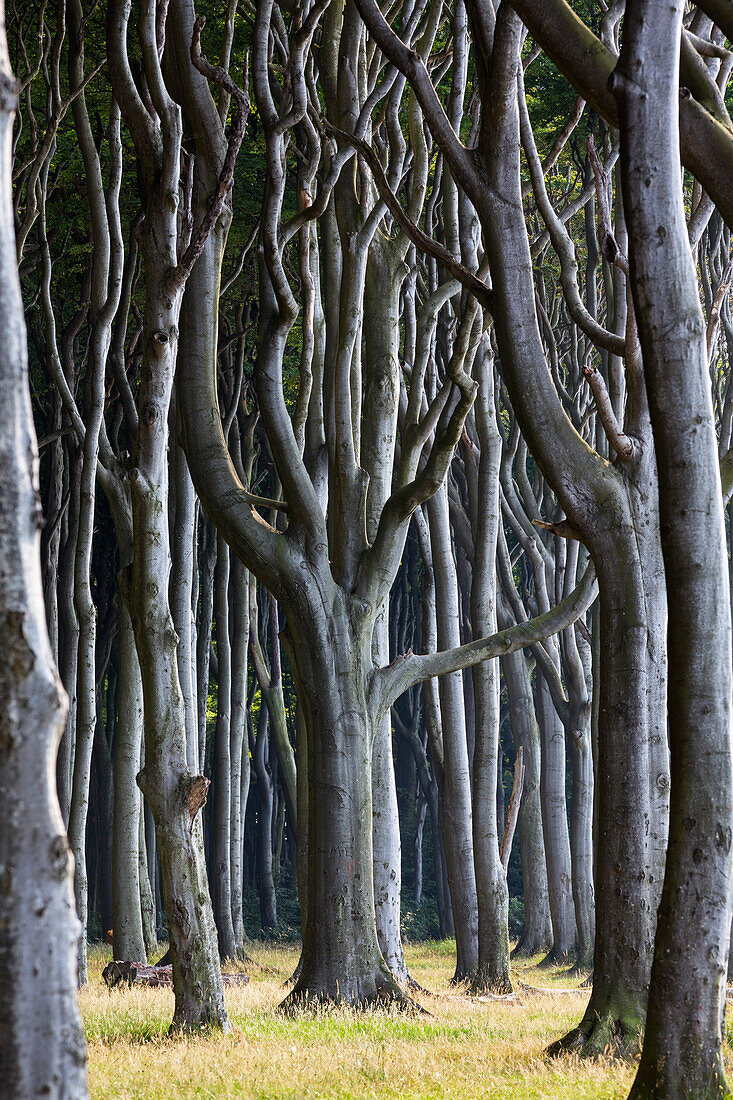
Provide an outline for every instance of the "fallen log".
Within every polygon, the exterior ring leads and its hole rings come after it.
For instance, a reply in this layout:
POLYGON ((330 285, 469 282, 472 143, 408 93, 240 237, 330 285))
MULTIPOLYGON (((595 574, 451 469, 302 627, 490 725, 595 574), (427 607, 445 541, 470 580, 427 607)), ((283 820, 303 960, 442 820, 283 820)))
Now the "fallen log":
MULTIPOLYGON (((122 985, 140 985, 150 987, 172 987, 173 983, 172 966, 156 966, 141 962, 112 961, 106 966, 102 973, 104 980, 110 989, 122 985)), ((243 973, 223 973, 221 977, 223 986, 238 986, 248 984, 249 976, 243 973)))

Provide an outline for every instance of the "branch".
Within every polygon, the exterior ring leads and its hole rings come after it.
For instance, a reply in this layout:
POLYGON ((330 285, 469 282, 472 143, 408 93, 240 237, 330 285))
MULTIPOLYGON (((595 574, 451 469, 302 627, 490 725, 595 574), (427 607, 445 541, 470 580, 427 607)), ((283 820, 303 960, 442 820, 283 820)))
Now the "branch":
POLYGON ((733 270, 733 260, 729 260, 723 274, 712 304, 706 332, 706 340, 708 360, 710 360, 714 350, 718 327, 721 308, 725 297, 730 289, 733 270))
POLYGON ((570 539, 577 541, 583 541, 577 531, 567 520, 563 520, 553 523, 536 519, 532 521, 533 525, 541 529, 546 530, 558 537, 570 539))
MULTIPOLYGON (((205 24, 205 17, 199 16, 195 22, 191 47, 191 60, 195 68, 203 75, 216 83, 234 98, 236 102, 231 124, 228 146, 209 208, 179 262, 171 278, 172 287, 180 289, 185 283, 194 265, 201 254, 208 238, 219 218, 232 187, 236 160, 245 132, 249 108, 248 92, 241 90, 222 67, 212 65, 201 52, 200 43, 201 32, 205 24)), ((245 54, 244 85, 248 85, 248 54, 245 54)))
MULTIPOLYGON (((512 6, 532 35, 575 88, 602 117, 614 127, 619 127, 618 107, 607 83, 618 62, 615 54, 608 49, 564 0, 512 0, 512 6)), ((733 171, 733 134, 728 127, 714 117, 682 87, 680 96, 679 117, 682 160, 715 202, 728 225, 733 225, 733 190, 729 187, 733 171)), ((706 0, 699 6, 713 18, 712 10, 729 23, 733 20, 729 0, 706 0)), ((682 82, 687 84, 687 73, 682 69, 682 82)))
POLYGON ((624 432, 616 417, 604 378, 595 366, 590 365, 583 368, 583 372, 595 399, 597 412, 605 433, 612 448, 623 462, 631 464, 637 462, 641 456, 641 445, 638 440, 624 432))
POLYGON ((590 606, 596 595, 596 578, 594 565, 590 562, 584 575, 572 593, 554 608, 540 616, 496 633, 487 638, 476 640, 445 651, 424 655, 409 653, 397 657, 389 666, 375 671, 369 693, 375 701, 375 716, 378 721, 399 697, 417 683, 469 667, 482 661, 511 653, 557 633, 574 623, 590 606))
POLYGON ((460 262, 445 247, 423 232, 409 217, 392 191, 381 164, 373 148, 366 142, 351 134, 344 132, 325 120, 327 128, 358 151, 370 168, 381 197, 395 220, 417 247, 440 263, 467 289, 473 293, 482 306, 490 312, 493 307, 493 295, 491 289, 480 279, 460 262))
POLYGON ((507 871, 514 835, 518 818, 525 775, 525 767, 523 761, 523 747, 520 746, 516 756, 513 787, 507 815, 505 828, 500 847, 500 859, 505 872, 507 871))

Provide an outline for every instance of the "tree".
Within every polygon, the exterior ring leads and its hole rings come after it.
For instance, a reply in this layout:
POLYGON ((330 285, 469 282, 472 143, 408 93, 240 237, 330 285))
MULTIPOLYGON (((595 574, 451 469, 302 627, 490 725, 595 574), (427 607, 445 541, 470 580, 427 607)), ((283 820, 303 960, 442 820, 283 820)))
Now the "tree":
POLYGON ((3 7, 0 11, 0 322, 4 336, 0 353, 0 394, 5 424, 0 436, 0 620, 4 641, 0 658, 0 859, 2 887, 0 906, 0 1028, 3 1050, 3 1091, 13 1095, 64 1095, 75 1098, 86 1097, 86 1052, 76 995, 75 961, 79 930, 72 893, 73 864, 53 783, 55 757, 65 720, 66 700, 52 658, 44 612, 40 562, 40 511, 38 477, 38 455, 30 401, 25 325, 17 268, 11 189, 12 133, 18 91, 8 56, 3 7))
POLYGON ((684 5, 628 0, 620 61, 614 71, 612 89, 619 105, 623 194, 630 235, 631 273, 659 472, 662 536, 669 611, 669 730, 671 761, 670 834, 655 945, 644 1046, 631 1097, 729 1096, 721 1053, 729 931, 733 822, 731 752, 731 633, 725 531, 709 377, 706 331, 686 229, 679 168, 677 71, 684 5))

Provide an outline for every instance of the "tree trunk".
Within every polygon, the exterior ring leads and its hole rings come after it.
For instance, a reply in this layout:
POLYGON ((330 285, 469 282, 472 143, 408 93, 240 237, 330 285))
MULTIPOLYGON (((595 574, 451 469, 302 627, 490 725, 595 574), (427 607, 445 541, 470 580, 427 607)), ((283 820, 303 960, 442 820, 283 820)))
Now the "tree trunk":
MULTIPOLYGON (((468 980, 478 964, 478 916, 474 862, 469 768, 464 709, 463 678, 460 672, 440 677, 439 684, 441 722, 443 735, 444 769, 440 792, 441 826, 455 930, 457 957, 454 981, 468 980)), ((458 617, 458 597, 448 518, 447 490, 444 485, 427 504, 430 527, 433 571, 435 579, 437 618, 437 641, 439 649, 447 649, 460 644, 458 617)))
POLYGON ((566 761, 564 728, 555 710, 544 678, 538 669, 536 685, 536 704, 541 746, 541 766, 540 795, 549 898, 553 932, 553 946, 545 961, 551 963, 568 961, 575 951, 577 940, 572 890, 572 877, 570 843, 566 797, 566 761))
MULTIPOLYGON (((403 953, 401 935, 400 904, 402 879, 400 826, 392 747, 392 727, 388 714, 375 730, 372 769, 372 793, 374 890, 377 931, 380 947, 385 960, 400 984, 404 986, 410 980, 403 953)), ((376 663, 381 666, 389 663, 389 642, 387 612, 385 608, 377 620, 373 644, 376 663)))
POLYGON ((519 957, 532 957, 552 945, 552 931, 539 789, 541 761, 539 729, 536 718, 527 659, 522 651, 501 657, 502 669, 507 691, 515 753, 522 747, 525 772, 525 778, 519 818, 519 833, 522 871, 524 912, 522 932, 513 953, 519 957))
MULTIPOLYGON (((475 712, 475 745, 473 765, 473 842, 478 908, 478 965, 472 979, 472 991, 491 990, 502 994, 511 992, 508 925, 508 891, 505 871, 500 859, 496 796, 500 753, 499 664, 492 659, 472 668, 475 712)), ((483 344, 474 362, 479 391, 476 406, 476 426, 480 449, 474 520, 474 553, 471 594, 471 622, 475 638, 487 637, 497 631, 496 586, 496 553, 498 526, 500 521, 499 476, 501 441, 494 415, 493 364, 488 345, 483 344)))
POLYGON ((113 943, 114 958, 119 961, 145 961, 146 947, 141 906, 140 857, 140 838, 141 796, 136 781, 140 761, 143 727, 142 685, 132 626, 124 599, 118 594, 118 635, 117 721, 114 745, 114 820, 112 833, 113 943))
POLYGON ((229 632, 229 594, 230 560, 229 548, 219 535, 217 549, 217 564, 215 582, 215 597, 218 673, 217 713, 215 757, 213 873, 213 903, 218 935, 219 955, 223 959, 236 957, 236 947, 232 916, 230 867, 231 851, 230 838, 231 816, 231 710, 232 676, 231 647, 229 632))
POLYGON ((197 815, 206 798, 208 783, 202 776, 192 776, 187 768, 185 708, 178 678, 178 640, 173 627, 168 602, 169 549, 166 498, 167 464, 167 416, 174 373, 180 293, 171 297, 159 295, 167 273, 154 268, 152 249, 144 249, 147 261, 144 354, 138 398, 139 424, 131 473, 134 542, 129 601, 143 681, 145 742, 145 764, 138 780, 155 818, 157 847, 160 852, 165 910, 168 918, 174 970, 175 1005, 173 1029, 212 1025, 227 1026, 213 917, 204 860, 201 827, 197 815))
POLYGON ((249 783, 249 752, 246 721, 249 623, 248 573, 240 561, 234 556, 231 561, 230 588, 229 596, 230 602, 232 665, 231 734, 231 806, 230 829, 231 905, 235 946, 238 954, 243 951, 245 939, 243 916, 243 827, 249 783))
POLYGON ((721 1050, 729 926, 733 813, 731 759, 731 632, 725 532, 704 323, 686 228, 680 174, 678 123, 679 100, 678 66, 684 4, 633 0, 627 5, 622 52, 612 83, 620 114, 623 195, 631 248, 631 281, 639 327, 659 475, 660 515, 669 612, 669 662, 668 715, 671 761, 671 805, 669 841, 652 970, 647 1023, 641 1061, 631 1095, 637 1097, 729 1096, 721 1050))
POLYGON ((173 497, 173 519, 171 537, 172 558, 170 580, 171 615, 179 639, 178 654, 179 675, 186 716, 187 764, 193 774, 200 771, 198 735, 198 712, 196 696, 196 678, 193 659, 195 649, 192 636, 192 606, 193 572, 196 561, 196 499, 184 451, 180 441, 180 428, 177 402, 174 400, 171 412, 171 457, 173 497))
POLYGON ((72 792, 72 782, 76 725, 77 673, 79 628, 74 603, 74 567, 78 529, 80 476, 81 470, 80 453, 74 440, 68 440, 68 484, 69 500, 65 530, 65 538, 60 557, 59 576, 59 671, 69 702, 63 734, 59 746, 56 767, 58 795, 64 824, 68 827, 72 792))
POLYGON ((144 801, 141 796, 139 807, 139 841, 138 864, 138 876, 140 891, 140 903, 145 952, 146 957, 150 958, 157 950, 156 911, 154 895, 148 869, 147 848, 146 843, 144 801))
POLYGON ((3 7, 0 3, 0 327, 4 337, 0 349, 0 402, 5 426, 0 435, 0 625, 3 641, 0 657, 0 860, 3 869, 2 918, 0 922, 0 1029, 3 1034, 2 1091, 11 1096, 64 1096, 78 1100, 87 1096, 85 1044, 76 997, 75 955, 79 932, 72 891, 72 861, 53 785, 54 766, 66 710, 63 691, 52 661, 45 618, 40 563, 38 459, 28 383, 26 336, 16 257, 11 199, 12 131, 17 89, 9 67, 3 7))
POLYGON ((579 671, 588 685, 581 699, 568 683, 569 710, 573 718, 569 734, 573 783, 570 816, 570 837, 574 902, 578 941, 577 964, 579 968, 592 968, 595 936, 595 904, 593 874, 593 818, 594 770, 591 740, 591 705, 592 680, 590 670, 590 648, 586 640, 572 637, 567 645, 576 647, 579 671), (579 653, 577 649, 583 649, 583 656, 579 653))
POLYGON ((291 660, 307 735, 309 792, 307 917, 303 932, 303 947, 299 976, 285 1004, 322 999, 360 1006, 381 998, 405 1000, 382 955, 377 938, 374 899, 371 813, 372 731, 367 717, 366 672, 371 665, 371 623, 360 621, 360 613, 336 585, 311 582, 310 588, 324 593, 324 607, 314 603, 296 621, 294 609, 288 609, 287 632, 291 660))
POLYGON ((257 781, 257 869, 261 924, 264 931, 271 931, 277 926, 277 911, 273 872, 272 824, 274 791, 269 761, 269 713, 266 702, 262 699, 258 718, 256 740, 253 754, 253 764, 257 781))

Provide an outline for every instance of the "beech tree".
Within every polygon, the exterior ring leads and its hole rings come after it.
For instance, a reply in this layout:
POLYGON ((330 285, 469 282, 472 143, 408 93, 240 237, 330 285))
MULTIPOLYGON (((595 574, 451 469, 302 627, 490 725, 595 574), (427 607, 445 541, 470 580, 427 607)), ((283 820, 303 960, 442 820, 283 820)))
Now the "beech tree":
POLYGON ((291 906, 279 870, 296 870, 304 947, 286 1002, 410 1003, 411 979, 402 949, 402 845, 415 845, 405 874, 416 899, 434 890, 440 934, 456 936, 455 980, 472 993, 511 991, 509 897, 521 875, 510 844, 518 815, 524 925, 515 950, 593 970, 593 991, 584 1018, 550 1050, 634 1049, 647 1025, 636 1095, 667 1095, 693 1079, 702 1096, 725 1094, 720 1045, 730 901, 730 605, 723 510, 733 493, 729 195, 730 125, 724 98, 733 63, 728 5, 706 0, 687 12, 637 0, 584 19, 562 0, 377 6, 374 2, 231 5, 206 28, 189 0, 133 5, 117 0, 90 10, 68 0, 10 25, 23 77, 23 123, 13 143, 15 247, 31 340, 32 405, 41 437, 42 583, 49 643, 71 701, 57 762, 58 795, 77 859, 77 910, 112 927, 114 957, 141 962, 168 925, 176 996, 174 1026, 226 1025, 219 960, 246 956, 249 885, 257 884, 260 929, 270 936, 291 906))
POLYGON ((18 276, 11 190, 12 134, 18 87, 10 68, 3 5, 0 10, 0 319, 4 338, 0 355, 0 394, 5 420, 0 439, 0 620, 4 637, 0 665, 0 857, 2 884, 0 928, 0 1027, 3 1037, 3 1090, 9 1094, 86 1096, 86 1049, 76 997, 75 963, 79 929, 72 892, 73 863, 53 782, 55 758, 64 723, 67 702, 52 657, 45 617, 40 562, 40 510, 37 445, 31 410, 25 324, 18 276))
MULTIPOLYGON (((252 58, 255 98, 264 129, 268 161, 268 180, 259 257, 260 325, 254 377, 260 415, 283 491, 288 526, 282 532, 263 522, 256 504, 237 478, 223 440, 215 391, 215 313, 205 314, 210 328, 178 363, 187 454, 201 500, 236 552, 275 595, 286 616, 285 638, 308 740, 308 884, 302 961, 290 1000, 322 998, 362 1003, 381 995, 404 998, 383 956, 376 933, 372 844, 364 823, 370 821, 373 740, 393 701, 415 682, 461 668, 524 643, 525 637, 585 608, 591 577, 560 611, 529 625, 431 657, 403 656, 388 666, 380 665, 375 632, 399 565, 410 517, 440 488, 474 398, 475 385, 466 371, 478 346, 470 340, 479 316, 474 308, 464 315, 455 350, 446 365, 446 379, 421 413, 427 395, 420 375, 413 374, 407 412, 414 436, 403 435, 398 463, 394 463, 399 390, 395 356, 364 360, 364 392, 361 388, 361 288, 369 245, 386 211, 365 176, 359 226, 351 251, 328 254, 327 264, 338 263, 347 313, 330 313, 324 299, 325 344, 315 344, 320 358, 304 364, 301 379, 303 436, 288 415, 283 396, 283 352, 298 309, 284 268, 284 248, 300 228, 324 210, 327 246, 337 247, 329 202, 352 204, 341 168, 352 152, 329 153, 330 164, 321 189, 290 223, 281 224, 286 152, 292 129, 307 125, 308 88, 301 62, 323 11, 314 6, 286 55, 289 88, 277 107, 268 76, 268 59, 277 42, 272 35, 273 6, 258 7, 252 58)), ((354 71, 351 118, 359 111, 366 129, 374 106, 387 91, 357 76, 356 60, 364 35, 354 12, 347 8, 328 37, 340 46, 320 62, 326 91, 338 72, 354 71)), ((213 301, 196 278, 215 288, 222 257, 203 252, 188 287, 201 286, 196 301, 213 301)), ((461 863, 456 856, 451 891, 462 917, 461 863)), ((200 101, 191 108, 195 126, 212 110, 200 101)), ((460 960, 459 973, 469 974, 477 957, 460 960)), ((343 80, 335 125, 344 121, 343 80)), ((434 32, 428 29, 421 48, 428 50, 434 32)), ((461 792, 460 786, 446 795, 451 805, 461 792)), ((199 99, 207 93, 191 78, 199 99)), ((461 784, 460 770, 445 773, 461 784)), ((199 307, 198 330, 205 323, 199 307)))
POLYGON ((651 0, 628 2, 621 56, 613 77, 613 92, 619 104, 624 202, 630 231, 632 288, 638 317, 660 480, 660 506, 669 610, 669 729, 672 777, 670 831, 649 996, 649 1010, 642 1057, 631 1096, 727 1096, 721 1049, 730 918, 731 854, 731 631, 724 524, 717 447, 709 381, 706 331, 686 229, 679 172, 677 71, 684 5, 661 5, 651 0), (689 972, 695 973, 695 995, 679 997, 689 972), (692 501, 700 513, 693 531, 686 514, 692 501), (702 801, 692 794, 691 784, 704 790, 702 801), (706 864, 702 890, 698 866, 706 864))

